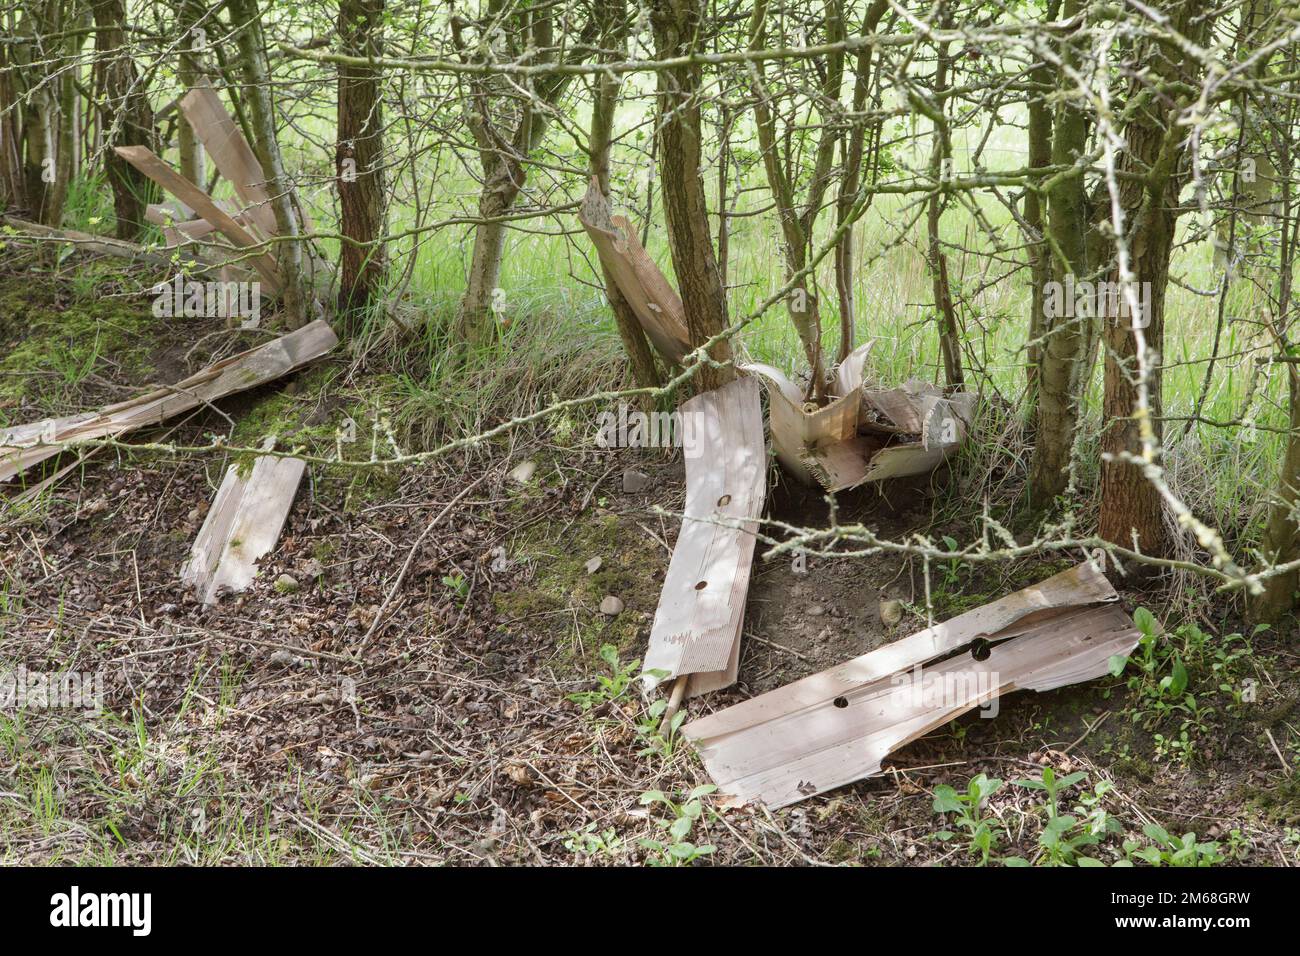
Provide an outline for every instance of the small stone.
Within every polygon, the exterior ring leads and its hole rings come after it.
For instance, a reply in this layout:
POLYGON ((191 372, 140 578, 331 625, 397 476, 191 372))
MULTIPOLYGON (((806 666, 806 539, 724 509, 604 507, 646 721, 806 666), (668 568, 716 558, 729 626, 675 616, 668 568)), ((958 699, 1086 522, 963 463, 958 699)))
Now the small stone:
POLYGON ((652 482, 650 476, 636 469, 629 468, 623 472, 623 492, 631 494, 639 493, 649 488, 652 482))
POLYGON ((879 608, 880 620, 887 626, 894 626, 901 622, 903 615, 903 606, 902 601, 891 599, 881 601, 879 608))
POLYGON ((509 474, 509 478, 518 484, 523 485, 527 484, 531 480, 536 470, 536 463, 530 460, 526 460, 515 467, 509 474))
POLYGON ((601 567, 603 563, 602 558, 598 556, 592 558, 585 563, 585 568, 588 575, 596 573, 601 567))
POLYGON ((809 616, 816 617, 823 616, 826 612, 825 608, 819 604, 813 604, 808 606, 806 612, 809 616))
POLYGON ((299 589, 299 583, 295 578, 286 573, 278 576, 275 581, 273 586, 276 591, 281 594, 291 594, 295 592, 299 589))
POLYGON ((624 608, 624 602, 619 598, 610 594, 604 598, 600 605, 600 609, 601 613, 611 617, 616 616, 622 612, 624 608))
POLYGON ((271 664, 288 666, 294 662, 294 656, 287 650, 280 649, 271 654, 269 660, 271 664))

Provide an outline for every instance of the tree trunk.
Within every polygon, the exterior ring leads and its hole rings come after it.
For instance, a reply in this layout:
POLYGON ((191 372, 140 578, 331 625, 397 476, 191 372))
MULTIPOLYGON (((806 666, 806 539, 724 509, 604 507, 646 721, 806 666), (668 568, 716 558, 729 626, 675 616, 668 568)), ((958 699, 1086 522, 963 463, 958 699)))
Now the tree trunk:
MULTIPOLYGON (((660 157, 659 162, 664 208, 673 263, 685 311, 691 345, 697 348, 728 326, 727 303, 713 248, 701 168, 701 121, 699 100, 702 69, 690 63, 658 72, 660 157)), ((703 45, 703 0, 652 0, 651 19, 659 59, 684 57, 703 45)), ((696 377, 700 391, 714 389, 734 379, 736 370, 730 365, 720 368, 704 365, 696 377)), ((708 352, 716 363, 732 361, 731 342, 723 339, 708 352)))
MULTIPOLYGON (((1168 546, 1161 495, 1139 466, 1117 457, 1125 452, 1157 465, 1162 441, 1162 394, 1163 310, 1178 211, 1178 197, 1188 177, 1185 128, 1175 122, 1189 103, 1185 98, 1172 110, 1163 105, 1140 109, 1122 132, 1127 148, 1121 159, 1120 170, 1134 175, 1120 180, 1119 197, 1124 212, 1135 292, 1143 302, 1150 298, 1143 333, 1147 350, 1146 409, 1139 403, 1139 342, 1133 327, 1136 316, 1110 315, 1104 318, 1105 348, 1100 517, 1099 534, 1107 540, 1154 555, 1164 555, 1168 546)), ((1200 85, 1201 64, 1181 50, 1177 53, 1151 43, 1138 48, 1144 75, 1139 82, 1200 85)), ((1162 5, 1176 31, 1199 45, 1207 35, 1214 15, 1188 0, 1168 0, 1162 5)), ((1110 279, 1121 280, 1116 268, 1110 279)))
POLYGON ((58 106, 56 117, 55 181, 49 199, 46 224, 57 228, 61 225, 69 189, 77 170, 78 136, 78 94, 76 83, 79 74, 84 30, 90 23, 88 11, 79 16, 77 3, 68 0, 60 18, 65 34, 62 46, 63 70, 58 80, 58 106))
POLYGON ((157 149, 153 115, 142 79, 137 70, 127 42, 125 0, 91 0, 95 29, 96 76, 100 108, 100 122, 105 145, 104 162, 114 199, 116 238, 132 241, 142 240, 147 229, 145 210, 157 193, 151 181, 114 152, 111 146, 144 145, 152 149, 157 149))
POLYGON ((236 34, 239 64, 245 86, 243 100, 254 135, 253 147, 267 179, 266 186, 275 220, 279 241, 274 246, 282 288, 282 302, 287 328, 298 328, 308 321, 312 299, 305 267, 305 247, 289 178, 286 173, 276 135, 275 113, 269 74, 269 68, 258 0, 230 0, 227 4, 236 34))
MULTIPOLYGON (((532 96, 522 107, 514 103, 517 91, 513 85, 502 86, 490 80, 471 80, 465 118, 478 147, 483 178, 479 201, 479 217, 465 293, 458 309, 456 324, 459 340, 470 345, 484 345, 494 336, 494 308, 506 238, 504 220, 525 185, 527 157, 542 139, 549 123, 546 108, 556 105, 571 81, 571 75, 551 74, 529 83, 532 96), (503 133, 501 120, 492 114, 498 98, 506 103, 502 110, 512 120, 503 133)), ((540 63, 554 58, 554 15, 548 12, 524 18, 520 9, 506 32, 508 40, 540 52, 540 63)), ((583 47, 595 37, 597 21, 593 16, 578 34, 574 46, 583 47)), ((504 2, 490 3, 488 12, 500 34, 502 17, 508 19, 504 2)), ((463 55, 470 52, 459 34, 465 22, 452 17, 453 38, 463 55)))
MULTIPOLYGON (((207 25, 202 25, 205 8, 203 4, 194 0, 182 0, 179 9, 179 28, 184 32, 180 45, 178 79, 184 91, 193 88, 202 74, 197 54, 206 46, 206 38, 209 31, 207 25)), ((203 145, 196 136, 184 114, 178 116, 177 137, 180 171, 183 176, 202 187, 206 180, 206 159, 203 145)))
MULTIPOLYGON (((382 296, 387 258, 382 240, 385 226, 386 197, 383 170, 383 125, 381 77, 378 69, 339 66, 337 151, 342 235, 339 310, 344 313, 360 313, 382 296)), ((342 52, 352 56, 381 57, 384 0, 340 0, 338 30, 342 52)))
MULTIPOLYGON (((1042 349, 1041 340, 1046 328, 1044 309, 1047 283, 1052 279, 1052 264, 1045 233, 1046 227, 1042 198, 1037 188, 1042 181, 1034 181, 1025 193, 1024 218, 1028 229, 1025 238, 1031 275, 1031 310, 1026 355, 1026 388, 1025 415, 1031 419, 1038 400, 1038 388, 1042 349)), ((1050 166, 1052 159, 1052 112, 1047 100, 1052 82, 1052 68, 1044 62, 1031 71, 1031 80, 1042 88, 1030 97, 1028 108, 1027 138, 1028 164, 1032 169, 1050 166)), ((1049 0, 1045 16, 1050 21, 1058 16, 1060 5, 1059 0, 1049 0)))
MULTIPOLYGON (((1269 514, 1261 549, 1265 560, 1272 564, 1284 564, 1300 559, 1300 524, 1296 521, 1300 502, 1300 372, 1295 364, 1288 363, 1283 366, 1288 377, 1289 395, 1289 428, 1284 456, 1269 514)), ((1295 335, 1288 333, 1294 322, 1284 319, 1292 313, 1294 265, 1296 254, 1296 228, 1292 181, 1295 165, 1293 143, 1285 131, 1293 128, 1296 106, 1293 98, 1288 104, 1281 131, 1273 137, 1278 158, 1277 195, 1271 190, 1258 198, 1266 203, 1265 208, 1279 220, 1274 225, 1279 233, 1277 314, 1287 324, 1274 331, 1279 349, 1286 352, 1295 335)), ((1251 599, 1251 618, 1260 623, 1275 623, 1296 608, 1297 590, 1300 586, 1300 571, 1293 570, 1266 579, 1263 593, 1251 599)), ((1288 50, 1282 70, 1293 76, 1299 57, 1293 45, 1288 50)), ((1259 3, 1256 22, 1262 24, 1261 8, 1268 9, 1269 4, 1259 3)), ((1260 67, 1260 75, 1267 75, 1269 65, 1266 61, 1260 67)))
MULTIPOLYGON (((964 382, 959 328, 952 296, 947 257, 942 247, 940 229, 943 208, 946 203, 946 191, 937 185, 930 194, 927 211, 928 254, 935 308, 939 323, 939 342, 946 383, 950 388, 959 388, 964 382)), ((944 182, 952 171, 951 141, 944 102, 940 99, 931 118, 934 126, 930 171, 932 180, 944 182)), ((939 94, 946 92, 951 59, 948 40, 937 43, 934 93, 939 94)), ((940 24, 945 30, 951 27, 951 14, 945 5, 940 24)))
MULTIPOLYGON (((834 269, 840 319, 840 340, 837 358, 841 363, 855 347, 856 308, 854 254, 854 226, 845 227, 834 251, 834 269)), ((867 129, 864 120, 856 119, 843 145, 842 152, 843 169, 836 200, 837 227, 843 228, 860 196, 867 129)), ((871 47, 864 47, 858 52, 854 69, 854 84, 851 109, 856 117, 865 112, 871 85, 871 47)), ((862 35, 872 35, 888 7, 888 0, 874 0, 864 16, 862 35)), ((877 120, 873 130, 878 130, 881 124, 877 120)))
MULTIPOLYGON (((620 83, 613 75, 599 74, 593 78, 594 91, 589 148, 591 169, 603 196, 608 200, 610 195, 610 159, 613 125, 617 106, 620 83)), ((621 341, 627 354, 635 383, 640 387, 658 387, 663 380, 656 365, 652 350, 638 319, 616 284, 602 266, 606 295, 612 309, 621 341)), ((608 51, 602 59, 611 60, 621 57, 626 33, 626 0, 602 0, 597 9, 601 24, 601 48, 608 51)), ((653 405, 653 399, 646 399, 645 406, 653 405)))
POLYGON ((480 221, 475 228, 470 268, 465 292, 460 305, 457 322, 459 339, 471 345, 480 347, 491 342, 494 326, 494 290, 498 289, 506 236, 506 224, 499 220, 508 214, 521 189, 524 175, 521 165, 500 162, 494 164, 480 195, 478 210, 480 221))
MULTIPOLYGON (((1032 508, 1048 509, 1067 488, 1071 477, 1072 453, 1078 422, 1079 408, 1087 382, 1082 378, 1089 361, 1085 350, 1092 338, 1086 327, 1092 320, 1079 315, 1043 315, 1043 341, 1038 379, 1039 397, 1036 413, 1035 444, 1031 461, 1028 493, 1032 508)), ((1052 263, 1052 280, 1063 283, 1068 274, 1078 279, 1090 277, 1091 269, 1088 253, 1089 206, 1082 174, 1055 178, 1048 188, 1048 231, 1066 261, 1052 263)), ((1072 164, 1087 150, 1088 130, 1085 114, 1065 96, 1057 107, 1052 138, 1052 165, 1072 164)), ((1061 45, 1062 62, 1077 65, 1080 57, 1075 38, 1066 38, 1061 45)), ((1063 16, 1068 19, 1079 15, 1083 6, 1082 0, 1065 0, 1063 16)), ((1073 83, 1058 71, 1059 82, 1064 89, 1073 83)))
POLYGON ((34 221, 47 225, 58 225, 57 218, 61 218, 61 200, 58 183, 58 153, 62 81, 53 77, 62 50, 49 39, 62 31, 62 5, 60 0, 45 0, 29 4, 19 32, 25 41, 17 50, 25 68, 17 81, 23 87, 23 130, 25 146, 22 174, 29 215, 34 221))
MULTIPOLYGON (((13 68, 17 63, 17 45, 0 44, 0 211, 11 207, 26 208, 28 203, 20 148, 23 138, 22 112, 20 107, 13 68)), ((11 9, 2 14, 5 32, 17 36, 13 19, 17 12, 11 9)))
MULTIPOLYGON (((797 184, 802 178, 790 159, 781 155, 777 119, 779 106, 767 90, 762 60, 748 64, 752 81, 756 132, 765 172, 781 226, 787 282, 793 282, 787 303, 788 313, 801 341, 809 365, 814 397, 820 402, 827 398, 827 384, 822 353, 820 305, 807 275, 802 274, 807 266, 815 224, 830 177, 838 135, 831 123, 824 124, 817 145, 805 204, 800 210, 796 196, 797 184)), ((838 102, 843 74, 844 56, 841 51, 828 56, 820 90, 824 101, 838 102)), ((750 17, 750 50, 757 51, 769 47, 766 32, 769 10, 767 2, 757 2, 750 17)), ((841 43, 845 37, 842 9, 838 0, 827 0, 825 22, 827 40, 841 43)), ((787 138, 792 131, 788 123, 785 130, 787 138)))
MULTIPOLYGON (((1277 490, 1270 507, 1262 548, 1264 558, 1272 564, 1285 564, 1300 558, 1300 527, 1295 519, 1300 504, 1300 378, 1293 365, 1287 365, 1289 384, 1289 432, 1277 490)), ((1296 607, 1296 591, 1300 586, 1300 571, 1292 570, 1267 579, 1264 584, 1264 592, 1253 599, 1251 609, 1253 620, 1273 624, 1296 607)))

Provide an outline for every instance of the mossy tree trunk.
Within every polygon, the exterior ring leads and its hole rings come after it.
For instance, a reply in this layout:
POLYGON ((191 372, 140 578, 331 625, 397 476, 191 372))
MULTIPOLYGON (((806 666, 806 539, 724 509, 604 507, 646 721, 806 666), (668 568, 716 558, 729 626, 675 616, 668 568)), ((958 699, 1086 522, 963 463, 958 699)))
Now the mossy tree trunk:
MULTIPOLYGON (((1031 458, 1028 495, 1033 508, 1050 509, 1069 486, 1073 451, 1088 364, 1087 349, 1092 338, 1087 327, 1092 320, 1081 315, 1043 315, 1042 349, 1039 359, 1035 446, 1031 458)), ((1089 257, 1090 206, 1081 169, 1078 173, 1056 174, 1047 186, 1047 229, 1059 257, 1053 257, 1051 280, 1063 283, 1068 274, 1083 279, 1093 272, 1089 257)), ((1051 162, 1056 166, 1075 164, 1086 153, 1089 139, 1088 121, 1077 97, 1070 95, 1073 82, 1058 70, 1060 97, 1057 104, 1051 140, 1051 162)), ((1061 40, 1060 55, 1063 63, 1076 68, 1081 60, 1079 33, 1061 40)), ((1083 0, 1064 0, 1062 15, 1067 19, 1078 17, 1084 6, 1083 0)))

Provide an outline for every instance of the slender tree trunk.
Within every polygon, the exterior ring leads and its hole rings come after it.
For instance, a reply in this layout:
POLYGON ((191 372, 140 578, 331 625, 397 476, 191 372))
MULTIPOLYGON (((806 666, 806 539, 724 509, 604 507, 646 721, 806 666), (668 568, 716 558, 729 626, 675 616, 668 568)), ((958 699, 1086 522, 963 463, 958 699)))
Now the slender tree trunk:
MULTIPOLYGON (((0 44, 0 211, 9 207, 26 208, 28 204, 21 152, 23 137, 22 111, 19 102, 15 76, 10 68, 17 65, 17 45, 0 44)), ((13 36, 17 35, 13 18, 17 13, 11 9, 2 15, 5 32, 13 36)))
POLYGON ((43 84, 28 93, 25 112, 24 134, 25 138, 24 191, 28 200, 30 213, 34 221, 48 225, 52 208, 54 176, 57 165, 55 151, 57 120, 57 101, 49 84, 43 84))
MULTIPOLYGON (((854 242, 854 226, 843 230, 834 250, 834 269, 840 321, 840 340, 837 358, 841 363, 854 348, 856 336, 856 312, 854 242)), ((843 169, 836 200, 837 227, 842 228, 860 197, 867 130, 867 123, 856 118, 842 146, 843 169)), ((852 107, 856 117, 865 111, 871 86, 871 47, 864 47, 856 54, 852 107)), ((888 0, 874 0, 864 15, 862 36, 873 34, 888 7, 888 0)), ((880 125, 878 121, 873 128, 873 135, 880 125)))
POLYGON ((50 192, 45 224, 57 227, 61 225, 69 189, 77 170, 78 132, 78 92, 76 87, 84 35, 81 30, 90 25, 89 11, 79 15, 76 0, 58 0, 62 6, 60 22, 65 33, 62 43, 60 67, 62 71, 58 79, 58 107, 56 115, 55 181, 50 192))
MULTIPOLYGON (((489 342, 494 332, 493 304, 499 281, 507 230, 504 221, 525 185, 528 154, 542 140, 548 126, 547 109, 558 103, 573 78, 567 75, 551 74, 530 83, 532 95, 526 104, 511 106, 515 90, 498 88, 491 80, 471 80, 465 118, 478 146, 483 177, 479 201, 479 214, 466 290, 459 306, 456 323, 459 340, 475 346, 489 342), (496 98, 504 99, 512 124, 505 124, 492 114, 496 98)), ((552 51, 555 44, 553 12, 548 11, 515 22, 510 29, 513 38, 536 50, 552 51)), ((597 19, 593 16, 571 41, 580 47, 595 38, 597 19)), ((508 12, 502 0, 493 0, 487 12, 499 29, 508 12)), ((463 53, 469 52, 458 34, 464 23, 453 17, 453 36, 463 53)), ((540 55, 543 62, 554 57, 550 51, 540 55)))
MULTIPOLYGON (((593 78, 594 90, 589 148, 591 171, 607 201, 610 195, 610 158, 613 128, 620 86, 618 79, 608 74, 598 74, 593 78)), ((663 380, 656 365, 652 350, 638 319, 616 284, 602 266, 606 295, 613 311, 620 338, 627 354, 635 383, 641 387, 658 387, 663 380)), ((626 0, 602 0, 597 9, 601 25, 601 48, 607 51, 602 58, 610 61, 621 56, 626 34, 626 0)), ((646 406, 653 405, 653 400, 647 400, 646 406)))
POLYGON ((53 76, 61 48, 50 41, 61 29, 61 0, 44 0, 31 3, 26 9, 21 34, 26 41, 19 48, 19 54, 26 67, 18 82, 25 84, 23 129, 25 140, 25 155, 23 167, 24 189, 31 217, 43 225, 58 225, 54 218, 60 215, 57 176, 60 103, 60 82, 53 76))
POLYGON ((143 82, 137 70, 127 42, 125 0, 90 0, 94 20, 97 86, 100 103, 100 120, 105 146, 104 161, 114 200, 116 237, 126 240, 140 240, 148 227, 145 217, 146 206, 156 197, 156 190, 149 179, 112 151, 115 146, 142 145, 157 149, 153 114, 143 82))
POLYGON ((480 195, 478 210, 480 221, 475 227, 470 269, 465 292, 460 305, 457 323, 460 340, 475 346, 486 345, 492 337, 494 292, 499 286, 507 229, 501 218, 508 214, 521 190, 524 175, 521 164, 499 162, 494 163, 480 195))
MULTIPOLYGON (((1131 230, 1127 238, 1136 293, 1150 304, 1143 334, 1147 350, 1146 409, 1139 402, 1139 342, 1133 328, 1134 318, 1127 313, 1104 317, 1105 389, 1103 405, 1100 535, 1110 541, 1157 556, 1167 552, 1167 540, 1161 495, 1140 467, 1119 457, 1125 452, 1157 464, 1163 436, 1162 405, 1164 304, 1181 190, 1187 179, 1186 129, 1174 121, 1190 102, 1184 98, 1175 109, 1157 105, 1137 111, 1122 133, 1127 148, 1121 159, 1121 171, 1133 175, 1120 179, 1120 202, 1131 230), (1144 449, 1143 434, 1155 445, 1154 457, 1144 449)), ((1161 82, 1200 85, 1201 64, 1181 51, 1177 52, 1145 43, 1143 84, 1161 82)), ((1177 31, 1199 45, 1207 36, 1214 13, 1189 0, 1170 0, 1160 5, 1177 31)), ((1120 281, 1116 270, 1111 281, 1120 281)))
MULTIPOLYGON (((338 80, 338 108, 337 159, 343 236, 338 310, 345 313, 358 313, 381 297, 385 277, 386 259, 382 238, 385 226, 386 191, 383 170, 383 123, 381 81, 379 69, 340 66, 338 80)), ((384 0, 340 0, 338 30, 343 53, 355 56, 381 57, 384 0)))
MULTIPOLYGON (((1269 513, 1261 549, 1265 560, 1273 564, 1285 564, 1300 559, 1300 379, 1300 371, 1295 364, 1286 363, 1284 367, 1288 378, 1289 402, 1289 426, 1284 455, 1269 513)), ((1293 199, 1292 177, 1295 170, 1294 147, 1286 132, 1294 128, 1297 106, 1293 96, 1287 100, 1286 112, 1276 128, 1284 132, 1273 136, 1278 162, 1277 184, 1280 195, 1269 194, 1257 196, 1270 212, 1277 210, 1276 228, 1279 234, 1277 316, 1286 317, 1292 314, 1293 282, 1297 234, 1300 230, 1293 199)), ((1292 570, 1265 580, 1263 593, 1253 598, 1250 611, 1255 621, 1273 624, 1296 608, 1300 571, 1292 570)), ((1293 320, 1275 331, 1279 347, 1284 349, 1296 337, 1288 331, 1295 324, 1293 320)), ((1288 50, 1283 70, 1293 76, 1300 56, 1293 45, 1288 50)), ((1267 74, 1267 64, 1261 64, 1260 73, 1267 74)), ((1257 22, 1264 22, 1257 7, 1257 22)), ((1260 3, 1258 8, 1268 8, 1268 4, 1260 3)))
MULTIPOLYGON (((701 170, 701 121, 699 100, 702 68, 691 63, 658 72, 660 129, 659 165, 671 253, 683 303, 692 347, 699 347, 728 326, 727 304, 710 234, 708 213, 701 170)), ((704 0, 651 0, 651 21, 659 59, 683 57, 703 46, 704 0)), ((717 388, 735 378, 733 366, 718 368, 705 365, 696 376, 700 391, 717 388)), ((715 362, 729 362, 733 356, 729 339, 717 343, 708 353, 715 362)))
MULTIPOLYGON (((1296 517, 1300 504, 1300 378, 1294 365, 1287 364, 1289 392, 1289 432, 1275 496, 1271 503, 1262 546, 1263 555, 1271 564, 1287 564, 1300 558, 1300 529, 1296 517)), ((1296 594, 1300 584, 1300 571, 1292 570, 1266 579, 1263 593, 1252 600, 1251 615, 1257 622, 1274 623, 1296 607, 1296 594)))
POLYGON ((733 115, 729 104, 724 102, 719 104, 717 189, 718 221, 716 237, 716 244, 719 274, 725 290, 728 286, 729 275, 730 231, 730 218, 727 200, 729 186, 728 175, 732 157, 730 138, 732 129, 733 115))
MULTIPOLYGON (((187 90, 193 88, 202 74, 198 54, 205 47, 210 28, 204 20, 205 6, 200 0, 181 0, 178 15, 178 24, 184 35, 180 43, 178 78, 182 87, 187 90)), ((206 159, 203 145, 196 136, 184 114, 178 116, 177 139, 181 174, 202 187, 206 180, 206 159)))
MULTIPOLYGON (((942 188, 936 188, 930 195, 927 212, 928 252, 935 308, 939 322, 939 342, 947 386, 955 388, 960 387, 964 381, 958 321, 952 296, 947 257, 943 249, 940 234, 940 226, 946 194, 942 188)), ((951 174, 952 155, 949 129, 944 103, 940 100, 931 119, 934 124, 934 138, 930 166, 931 178, 942 183, 951 174)), ((950 42, 942 41, 937 46, 937 60, 935 76, 935 94, 946 92, 951 63, 950 42)), ((945 5, 941 21, 945 29, 951 27, 951 15, 945 5)))
POLYGON ((263 170, 279 239, 275 246, 278 270, 282 284, 282 301, 287 327, 298 328, 308 320, 312 299, 308 283, 305 245, 289 178, 285 170, 276 134, 275 110, 269 74, 269 68, 258 0, 228 0, 228 7, 235 31, 241 71, 245 87, 243 100, 254 135, 253 146, 263 170))
MULTIPOLYGON (((1039 377, 1042 354, 1041 339, 1046 329, 1044 307, 1047 283, 1053 278, 1050 251, 1046 241, 1046 223, 1043 200, 1037 188, 1042 182, 1034 181, 1025 193, 1024 218, 1029 230, 1026 239, 1031 276, 1031 308, 1026 356, 1026 390, 1025 413, 1031 419, 1037 406, 1039 377)), ((1027 130, 1028 164, 1032 169, 1050 166, 1052 159, 1052 112, 1048 102, 1048 91, 1052 83, 1052 68, 1044 61, 1031 71, 1031 80, 1041 88, 1029 99, 1027 130)), ((1060 0, 1049 0, 1045 16, 1047 20, 1054 20, 1059 12, 1060 0)))
MULTIPOLYGON (((1092 319, 1071 314, 1043 316, 1043 341, 1038 379, 1039 397, 1036 412, 1035 444, 1030 467, 1029 496, 1033 508, 1049 509, 1069 485, 1072 468, 1072 453, 1086 381, 1082 378, 1089 362, 1085 349, 1091 338, 1087 328, 1092 319)), ((1062 284, 1070 274, 1078 279, 1089 277, 1088 234, 1091 219, 1084 180, 1081 175, 1056 176, 1048 188, 1048 231, 1065 261, 1053 261, 1052 280, 1062 284)), ((1087 151, 1088 138, 1086 115, 1066 96, 1056 106, 1051 148, 1053 165, 1072 165, 1087 151)), ((1061 45, 1062 62, 1077 66, 1080 59, 1076 38, 1066 38, 1061 45)), ((1064 0, 1063 18, 1076 18, 1083 6, 1082 0, 1064 0)), ((1057 72, 1062 89, 1073 83, 1057 72)))
MULTIPOLYGON (((762 60, 748 65, 753 82, 755 124, 762 161, 781 227, 787 282, 793 281, 787 305, 788 313, 802 343, 810 370, 814 396, 820 402, 827 397, 821 338, 820 304, 814 290, 815 278, 805 275, 814 227, 831 174, 838 135, 829 121, 825 124, 818 142, 805 205, 800 209, 796 196, 799 173, 781 154, 777 120, 778 103, 769 95, 762 60)), ((844 67, 842 51, 828 56, 820 90, 824 102, 838 102, 844 67)), ((759 50, 768 46, 766 30, 769 13, 768 4, 762 0, 754 6, 750 20, 750 50, 759 50)), ((826 35, 831 42, 841 42, 845 36, 842 7, 838 0, 827 0, 825 18, 826 35)))

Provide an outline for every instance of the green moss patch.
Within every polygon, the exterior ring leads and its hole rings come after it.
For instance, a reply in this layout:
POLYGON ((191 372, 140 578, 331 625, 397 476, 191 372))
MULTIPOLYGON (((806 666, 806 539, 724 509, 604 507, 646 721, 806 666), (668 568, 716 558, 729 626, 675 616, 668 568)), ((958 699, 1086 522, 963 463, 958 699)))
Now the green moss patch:
POLYGON ((531 578, 493 596, 495 611, 509 620, 554 633, 558 661, 580 675, 604 666, 597 655, 601 644, 614 644, 625 661, 642 655, 668 558, 662 546, 630 519, 597 507, 577 516, 566 529, 566 521, 540 522, 527 529, 508 555, 511 560, 528 560, 533 570, 531 578), (599 604, 609 594, 624 601, 624 610, 613 618, 600 613, 599 604), (601 567, 589 575, 586 562, 600 556, 601 567))

